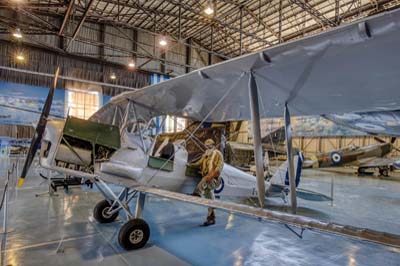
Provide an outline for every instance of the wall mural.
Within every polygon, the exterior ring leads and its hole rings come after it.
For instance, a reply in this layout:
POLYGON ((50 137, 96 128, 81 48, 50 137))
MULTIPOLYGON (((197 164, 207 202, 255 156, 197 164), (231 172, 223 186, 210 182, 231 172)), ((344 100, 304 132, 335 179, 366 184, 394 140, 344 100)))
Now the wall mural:
MULTIPOLYGON (((391 136, 400 136, 400 110, 394 110, 392 111, 367 112, 340 114, 335 114, 320 116, 314 116, 296 117, 292 118, 293 136, 362 136, 369 134, 373 134, 391 136)), ((265 135, 274 130, 284 125, 283 119, 264 119, 262 122, 262 133, 265 135)))
MULTIPOLYGON (((48 93, 49 89, 48 87, 34 86, 22 84, 0 81, 0 124, 27 125, 31 125, 36 124, 48 93)), ((66 97, 68 90, 60 89, 56 89, 50 113, 53 119, 62 119, 66 117, 68 110, 68 106, 66 106, 66 97)), ((111 96, 98 95, 102 98, 100 103, 105 104, 110 100, 111 96)))
MULTIPOLYGON (((393 135, 400 131, 400 110, 395 111, 374 113, 364 113, 348 115, 337 115, 327 116, 328 119, 318 116, 292 117, 293 136, 303 136, 307 137, 312 136, 362 136, 367 134, 357 130, 361 128, 377 134, 388 134, 393 135), (347 127, 339 124, 344 124, 353 125, 354 130, 347 127), (329 120, 337 121, 335 123, 329 120)), ((13 83, 0 81, 0 124, 27 125, 32 125, 36 124, 48 93, 49 88, 45 87, 13 83)), ((57 119, 61 119, 65 117, 68 111, 67 95, 77 90, 72 90, 56 89, 50 114, 57 119)), ((272 119, 263 119, 261 123, 262 136, 266 135, 270 132, 284 125, 283 119, 277 118, 272 119)), ((164 75, 153 73, 151 76, 151 84, 153 84, 169 79, 169 75, 164 75)), ((112 97, 99 94, 99 107, 109 101, 112 97)), ((159 130, 165 131, 165 128, 160 127, 161 120, 159 117, 156 121, 159 130)), ((77 108, 82 108, 79 103, 74 103, 77 108)), ((249 123, 249 132, 251 132, 250 127, 251 123, 249 123)), ((76 97, 77 100, 83 97, 76 97)))
MULTIPOLYGON (((291 120, 292 124, 293 136, 298 137, 325 136, 362 136, 367 134, 357 130, 354 130, 344 126, 336 124, 335 123, 324 118, 319 116, 305 116, 303 117, 293 117, 291 120)), ((269 119, 262 119, 261 123, 261 127, 262 137, 266 136, 271 132, 279 128, 284 126, 283 118, 273 118, 269 119)), ((249 123, 249 132, 251 132, 251 123, 249 123)))

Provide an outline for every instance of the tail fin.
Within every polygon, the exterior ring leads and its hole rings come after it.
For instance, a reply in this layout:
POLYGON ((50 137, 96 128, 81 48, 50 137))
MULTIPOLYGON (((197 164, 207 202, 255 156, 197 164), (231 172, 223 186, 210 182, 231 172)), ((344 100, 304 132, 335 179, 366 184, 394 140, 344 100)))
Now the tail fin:
MULTIPOLYGON (((277 170, 274 174, 272 178, 270 180, 271 184, 284 185, 288 186, 289 184, 288 169, 288 161, 286 160, 277 170)), ((293 158, 294 162, 295 170, 294 168, 295 175, 295 179, 296 187, 299 185, 300 181, 301 174, 303 161, 304 161, 304 157, 302 153, 299 151, 293 158)))
MULTIPOLYGON (((289 191, 288 164, 286 160, 279 168, 274 175, 270 180, 271 184, 269 192, 271 196, 282 196, 282 192, 284 192, 284 199, 289 191)), ((297 188, 297 196, 300 198, 311 201, 331 201, 333 199, 320 193, 308 190, 297 188)), ((299 184, 302 170, 302 166, 304 159, 304 155, 299 151, 295 157, 294 155, 295 173, 295 178, 296 188, 299 184)))

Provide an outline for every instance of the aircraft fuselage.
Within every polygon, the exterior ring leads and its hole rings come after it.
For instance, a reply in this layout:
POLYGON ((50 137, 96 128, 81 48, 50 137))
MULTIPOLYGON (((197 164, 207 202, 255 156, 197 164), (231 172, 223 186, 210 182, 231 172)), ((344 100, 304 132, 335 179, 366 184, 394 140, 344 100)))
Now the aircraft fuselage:
MULTIPOLYGON (((199 177, 188 176, 186 172, 188 155, 186 150, 183 145, 174 145, 176 151, 172 165, 172 171, 161 170, 158 168, 150 167, 149 162, 152 146, 152 139, 135 133, 124 132, 121 137, 121 147, 110 156, 101 161, 101 159, 93 160, 98 155, 93 155, 91 150, 77 146, 69 147, 63 144, 63 133, 65 122, 61 121, 49 121, 42 142, 42 148, 40 154, 40 165, 45 168, 66 174, 66 175, 75 176, 86 178, 94 178, 98 177, 106 182, 120 185, 125 187, 146 186, 156 187, 167 190, 189 194, 193 192, 200 179, 199 177), (93 169, 85 164, 89 164, 93 162, 93 169)), ((257 197, 256 181, 255 177, 235 168, 230 165, 225 163, 221 176, 223 180, 221 186, 215 189, 215 195, 220 196, 257 197)), ((270 187, 270 182, 265 182, 267 191, 270 187)))

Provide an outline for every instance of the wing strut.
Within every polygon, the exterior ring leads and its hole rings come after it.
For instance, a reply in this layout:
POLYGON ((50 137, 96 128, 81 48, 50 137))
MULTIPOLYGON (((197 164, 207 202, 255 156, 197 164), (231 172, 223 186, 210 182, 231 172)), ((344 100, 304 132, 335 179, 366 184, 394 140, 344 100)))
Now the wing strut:
POLYGON ((253 141, 254 151, 254 155, 256 167, 256 172, 257 184, 258 196, 260 207, 264 207, 265 193, 264 168, 263 170, 262 144, 261 140, 260 119, 259 107, 258 96, 258 90, 254 74, 250 71, 249 80, 249 92, 251 115, 252 125, 253 141))
POLYGON ((292 147, 292 137, 291 126, 290 115, 289 110, 287 104, 285 104, 284 116, 285 126, 286 149, 287 151, 288 171, 290 190, 290 198, 292 213, 296 214, 297 205, 296 188, 294 172, 293 152, 292 147))

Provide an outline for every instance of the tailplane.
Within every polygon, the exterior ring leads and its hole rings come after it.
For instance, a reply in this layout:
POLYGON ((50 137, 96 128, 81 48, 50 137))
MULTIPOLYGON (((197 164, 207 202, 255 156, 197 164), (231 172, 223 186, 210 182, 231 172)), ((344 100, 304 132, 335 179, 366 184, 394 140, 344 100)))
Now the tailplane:
MULTIPOLYGON (((287 159, 277 170, 271 178, 270 180, 271 184, 281 185, 285 186, 289 186, 288 164, 288 163, 287 159)), ((302 163, 303 165, 304 158, 303 154, 299 151, 293 158, 295 169, 294 167, 295 179, 296 187, 299 185, 301 176, 302 168, 302 163)))
MULTIPOLYGON (((286 196, 289 192, 289 185, 288 164, 287 159, 277 170, 274 174, 270 180, 271 185, 267 195, 281 197, 285 200, 286 196)), ((303 189, 297 188, 300 183, 302 170, 302 166, 304 161, 304 157, 302 153, 298 152, 293 158, 295 167, 294 171, 295 175, 295 180, 297 195, 300 198, 311 201, 329 201, 333 200, 329 197, 320 193, 315 192, 303 189)))

